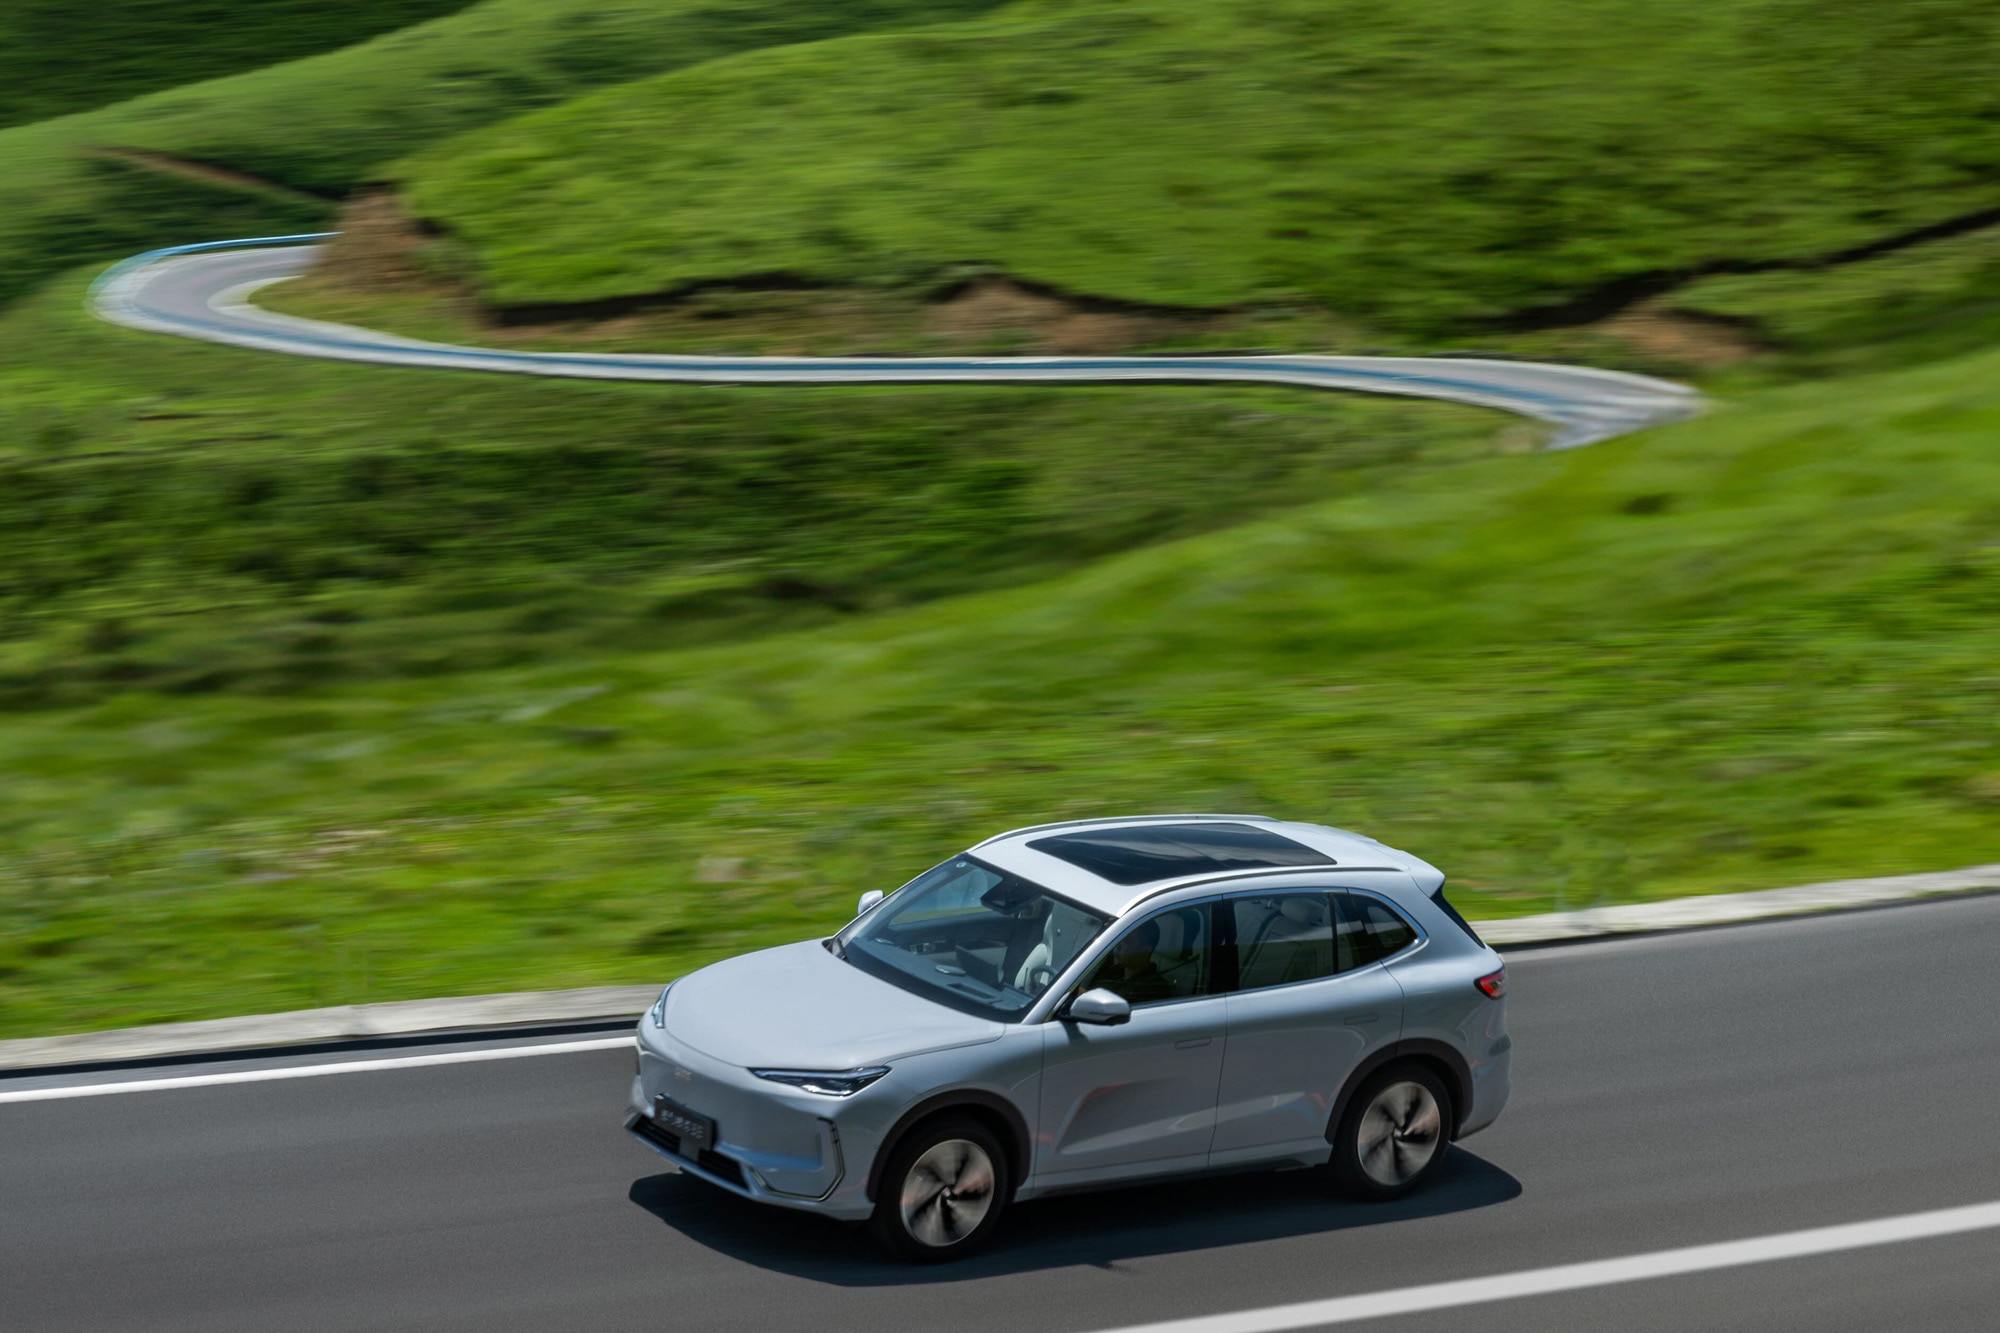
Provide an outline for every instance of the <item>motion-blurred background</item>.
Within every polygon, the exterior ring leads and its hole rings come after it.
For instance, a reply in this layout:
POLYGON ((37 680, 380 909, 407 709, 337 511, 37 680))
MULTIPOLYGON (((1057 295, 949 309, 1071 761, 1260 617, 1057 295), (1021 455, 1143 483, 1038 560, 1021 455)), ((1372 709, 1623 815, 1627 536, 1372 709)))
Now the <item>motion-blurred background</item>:
POLYGON ((1021 0, 96 0, 12 0, 0 18, 0 1026, 8 1036, 349 1002, 658 979, 719 955, 830 929, 865 888, 890 888, 968 841, 1023 822, 1138 810, 1258 811, 1358 828, 1440 863, 1473 917, 2000 860, 2000 8, 1981 0, 1021 0), (338 365, 176 341, 95 322, 82 293, 105 264, 150 246, 326 228, 344 232, 315 273, 259 297, 277 309, 455 341, 522 347, 806 353, 1046 353, 1192 349, 1471 352, 1634 369, 1698 383, 1715 403, 1703 419, 1567 453, 1538 452, 1544 431, 1471 408, 1233 387, 810 389, 591 385, 338 365))

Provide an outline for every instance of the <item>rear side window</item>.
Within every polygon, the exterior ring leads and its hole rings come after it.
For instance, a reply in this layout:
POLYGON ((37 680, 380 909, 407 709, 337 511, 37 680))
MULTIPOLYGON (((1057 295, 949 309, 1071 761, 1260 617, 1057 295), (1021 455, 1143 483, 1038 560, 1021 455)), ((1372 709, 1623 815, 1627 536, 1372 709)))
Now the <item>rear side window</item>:
POLYGON ((1363 895, 1342 892, 1333 895, 1336 915, 1336 961, 1340 972, 1364 966, 1400 952, 1418 939, 1415 929, 1382 901, 1363 895))
POLYGON ((1246 991, 1327 977, 1335 972, 1333 912, 1329 896, 1322 891, 1233 898, 1223 905, 1230 918, 1223 928, 1233 927, 1234 954, 1237 970, 1236 987, 1246 991))

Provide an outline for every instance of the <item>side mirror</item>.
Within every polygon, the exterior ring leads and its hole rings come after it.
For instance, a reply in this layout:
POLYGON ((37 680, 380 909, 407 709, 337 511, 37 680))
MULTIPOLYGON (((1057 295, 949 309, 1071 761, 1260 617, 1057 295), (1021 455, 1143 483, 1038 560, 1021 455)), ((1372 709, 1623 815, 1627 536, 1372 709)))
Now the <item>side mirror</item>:
POLYGON ((866 912, 884 899, 885 893, 880 890, 871 890, 861 895, 856 912, 857 917, 866 912))
POLYGON ((1064 1021, 1098 1025, 1119 1025, 1130 1021, 1131 1007, 1128 1001, 1108 989, 1097 988, 1076 996, 1063 1010, 1061 1016, 1064 1021))

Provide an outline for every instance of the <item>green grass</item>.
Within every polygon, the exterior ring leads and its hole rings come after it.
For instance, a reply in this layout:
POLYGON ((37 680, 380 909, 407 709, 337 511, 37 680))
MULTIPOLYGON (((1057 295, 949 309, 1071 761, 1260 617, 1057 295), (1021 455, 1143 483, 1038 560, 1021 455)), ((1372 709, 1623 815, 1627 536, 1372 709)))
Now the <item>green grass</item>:
MULTIPOLYGON (((831 928, 854 901, 1001 827, 1070 815, 1170 808, 1258 810, 1356 827, 1443 864, 1475 917, 2000 860, 2000 353, 1990 232, 1837 266, 1700 278, 1704 265, 1809 260, 1995 206, 1998 14, 1963 0, 1724 0, 1684 14, 1630 0, 1032 2, 983 18, 980 0, 494 0, 366 44, 0 134, 0 508, 0 1034, 441 994, 658 979, 714 957, 831 928), (1132 324, 1142 342, 1487 339, 1552 355, 1614 355, 1602 331, 1508 332, 1510 315, 1651 273, 1694 275, 1666 304, 1748 327, 1778 352, 1712 381, 1725 400, 1702 421, 1565 454, 1523 453, 1532 431, 1465 409, 1243 388, 763 391, 553 383, 318 363, 154 338, 87 322, 76 263, 153 243, 322 224, 333 196, 394 176, 445 233, 422 259, 498 303, 573 302, 775 274, 827 287, 792 299, 727 287, 625 326, 542 328, 506 337, 767 345, 940 338, 930 298, 981 272, 1229 316, 1132 324), (162 172, 107 148, 220 164, 271 186, 162 172)), ((330 286, 300 299, 425 332, 477 327, 463 302, 330 286)))
POLYGON ((463 8, 468 0, 347 0, 333 5, 311 0, 96 0, 85 16, 68 0, 13 0, 0 18, 0 127, 50 118, 180 85, 315 54, 463 8))
POLYGON ((1967 864, 2000 856, 2000 504, 1994 489, 2000 354, 1892 374, 1749 393, 1698 422, 1565 454, 1500 457, 1381 473, 1353 493, 1238 527, 1125 554, 1057 579, 756 641, 675 652, 578 653, 559 665, 260 698, 129 693, 96 706, 0 719, 8 765, 0 896, 0 1028, 24 1033, 368 999, 660 978, 723 953, 832 928, 861 889, 890 885, 972 838, 1030 820, 1137 809, 1247 809, 1347 824, 1443 864, 1474 916, 1967 864))
POLYGON ((1936 359, 2000 344, 2000 225, 1853 263, 1801 270, 1706 278, 1672 294, 1672 307, 1742 324, 1783 351, 1787 373, 1838 374, 1894 362, 1936 359))
POLYGON ((47 707, 127 690, 287 692, 342 679, 436 674, 635 648, 682 645, 841 619, 947 594, 1040 578, 1102 557, 1369 484, 1375 474, 1478 456, 1521 433, 1503 417, 1459 408, 1271 389, 752 390, 597 384, 360 367, 226 350, 112 328, 83 315, 81 274, 0 315, 0 708, 47 707))
POLYGON ((884 25, 919 23, 979 12, 991 0, 845 0, 834 6, 805 0, 488 0, 460 12, 322 55, 165 90, 87 113, 0 131, 0 301, 18 297, 65 268, 155 245, 318 226, 330 217, 331 204, 154 171, 102 154, 105 149, 139 150, 229 168, 309 195, 342 196, 387 162, 449 136, 601 86, 769 44, 802 41, 884 25))
POLYGON ((1987 76, 2000 54, 2000 11, 1968 1, 1726 0, 1689 9, 1628 0, 1419 0, 1388 7, 1362 0, 1130 0, 1120 3, 1028 2, 989 17, 920 32, 885 32, 757 51, 621 86, 445 143, 397 168, 415 210, 457 237, 486 298, 503 305, 575 302, 669 291, 712 280, 774 274, 815 283, 935 287, 986 269, 1097 296, 1180 307, 1305 299, 1390 330, 1461 330, 1645 273, 1827 254, 2000 203, 2000 82, 1987 76))

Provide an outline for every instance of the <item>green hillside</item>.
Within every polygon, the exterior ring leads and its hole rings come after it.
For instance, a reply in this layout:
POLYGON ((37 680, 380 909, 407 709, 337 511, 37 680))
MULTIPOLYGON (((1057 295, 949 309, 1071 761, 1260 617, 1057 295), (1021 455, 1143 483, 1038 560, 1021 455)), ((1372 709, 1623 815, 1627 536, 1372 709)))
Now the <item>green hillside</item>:
POLYGON ((798 42, 885 24, 922 23, 979 12, 991 0, 845 0, 837 6, 802 0, 487 0, 453 15, 310 58, 171 89, 84 114, 0 131, 0 301, 13 298, 68 267, 154 245, 323 225, 332 199, 351 190, 381 164, 460 132, 574 96, 581 91, 773 43, 798 42), (201 173, 172 170, 175 160, 220 167, 272 183, 278 190, 259 190, 201 173))
POLYGON ((1358 0, 1264 0, 1220 6, 1198 0, 1028 0, 991 17, 922 33, 890 32, 760 51, 616 88, 461 139, 401 168, 415 210, 466 243, 485 297, 499 304, 562 303, 667 291, 714 279, 763 274, 830 284, 938 284, 982 265, 1061 289, 1140 303, 1207 307, 1303 298, 1391 328, 1443 331, 1570 301, 1651 275, 1824 256, 1999 205, 2000 10, 1959 0, 1727 0, 1686 8, 1629 0, 1415 0, 1390 7, 1358 0))
POLYGON ((199 80, 223 76, 333 49, 462 8, 469 0, 347 0, 331 6, 319 0, 95 0, 86 17, 71 0, 13 0, 0 16, 0 127, 59 116, 199 80))
POLYGON ((1803 270, 1710 277, 1673 293, 1672 308, 1731 323, 1784 350, 1791 373, 1830 374, 1875 365, 1889 359, 1906 362, 1945 357, 2000 344, 2000 224, 1852 262, 1803 270))
POLYGON ((978 0, 494 0, 349 48, 0 133, 0 1033, 4 1035, 423 995, 655 980, 711 957, 828 928, 865 888, 885 887, 975 837, 1033 820, 1142 809, 1254 809, 1359 828, 1443 864, 1473 916, 2000 861, 2000 146, 1999 13, 1965 0, 1725 0, 1684 13, 1627 1, 1040 1, 989 14, 978 0), (85 261, 169 241, 322 225, 357 187, 385 181, 438 232, 422 233, 372 191, 330 270, 274 302, 444 336, 601 347, 1048 350, 1055 344, 1462 347, 1700 372, 1716 406, 1702 420, 1565 454, 1532 453, 1535 429, 1471 408, 1232 387, 767 389, 547 382, 313 362, 131 333, 84 313, 85 261), (564 307, 707 284, 685 301, 564 307))
POLYGON ((1488 453, 1503 425, 1490 414, 1435 405, 1224 386, 1159 390, 995 388, 757 392, 387 370, 221 349, 113 328, 86 317, 79 274, 0 314, 0 709, 55 706, 132 690, 294 692, 345 679, 424 675, 761 633, 1037 577, 1363 484, 1371 474, 1488 453))
POLYGON ((2000 515, 1994 501, 2000 353, 1894 375, 1756 392, 1702 421, 1566 454, 1499 458, 1381 476, 1339 500, 1107 561, 1061 579, 778 638, 680 653, 579 652, 560 665, 268 698, 132 693, 96 706, 0 719, 8 798, 0 877, 0 1027, 10 1034, 357 1000, 659 978, 723 953, 831 928, 862 889, 890 885, 967 840, 1032 820, 1141 809, 1252 809, 1355 826, 1444 864, 1474 915, 2000 860, 2000 515))

